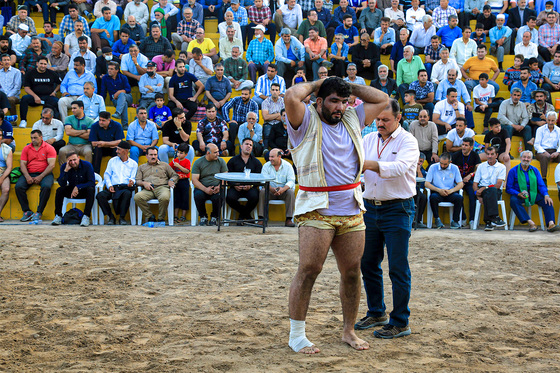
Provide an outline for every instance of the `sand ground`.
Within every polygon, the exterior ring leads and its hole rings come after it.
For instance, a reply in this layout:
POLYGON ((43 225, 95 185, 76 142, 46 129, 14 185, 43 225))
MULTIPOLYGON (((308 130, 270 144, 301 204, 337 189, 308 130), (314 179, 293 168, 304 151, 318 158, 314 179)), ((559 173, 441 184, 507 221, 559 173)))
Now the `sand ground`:
MULTIPOLYGON (((18 225, 0 225, 0 372, 297 372, 302 371, 333 372, 560 372, 560 236, 541 232, 530 234, 525 231, 418 231, 413 234, 410 253, 413 282, 410 323, 413 333, 409 337, 386 341, 373 338, 370 330, 358 333, 372 345, 370 351, 356 352, 340 342, 342 316, 338 296, 338 277, 334 256, 330 254, 316 284, 307 321, 307 336, 323 350, 316 356, 295 355, 287 346, 289 326, 287 303, 289 285, 297 266, 297 229, 272 228, 264 236, 255 228, 229 227, 220 232, 211 227, 181 227, 149 229, 141 227, 61 227, 18 225)), ((386 281, 387 304, 391 310, 390 282, 386 281)), ((366 312, 366 303, 363 295, 360 306, 360 318, 366 312)))

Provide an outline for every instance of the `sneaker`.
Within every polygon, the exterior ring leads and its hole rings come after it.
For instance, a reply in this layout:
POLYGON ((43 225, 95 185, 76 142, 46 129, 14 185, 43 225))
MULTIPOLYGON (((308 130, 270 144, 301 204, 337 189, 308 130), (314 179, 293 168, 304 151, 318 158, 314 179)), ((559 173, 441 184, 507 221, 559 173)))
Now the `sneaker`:
POLYGON ((442 223, 440 218, 436 218, 435 223, 435 228, 438 229, 444 228, 444 224, 442 223))
POLYGON ((111 115, 112 117, 116 119, 120 119, 120 115, 119 113, 115 113, 111 115))
POLYGON ((90 218, 87 216, 85 214, 82 218, 80 225, 81 226, 86 227, 90 225, 90 218))
POLYGON ((471 220, 470 219, 469 224, 470 229, 473 229, 475 224, 474 221, 475 220, 471 220))
POLYGON ((333 64, 332 62, 325 60, 322 62, 322 66, 328 69, 332 68, 333 64))
POLYGON ((451 221, 450 226, 451 229, 459 229, 461 228, 460 224, 454 221, 451 221))
POLYGON ((385 325, 382 329, 374 331, 374 336, 378 338, 390 339, 395 338, 406 336, 411 334, 411 330, 409 326, 401 327, 397 327, 393 325, 385 325))
POLYGON ((415 222, 417 223, 413 223, 413 228, 420 229, 426 229, 427 227, 427 225, 421 222, 415 222))
POLYGON ((120 219, 119 220, 119 225, 130 225, 130 223, 126 220, 122 218, 120 219))
POLYGON ((208 218, 206 217, 202 217, 200 220, 199 226, 207 226, 208 224, 208 218))
POLYGON ((492 223, 491 222, 487 222, 485 227, 485 231, 493 231, 494 229, 494 227, 492 223))
POLYGON ((506 225, 506 224, 502 219, 498 217, 491 222, 494 227, 505 227, 506 225))
POLYGON ((388 318, 386 313, 383 314, 383 315, 379 317, 375 317, 367 316, 363 318, 354 325, 354 329, 357 330, 363 330, 371 328, 377 326, 385 325, 388 324, 388 318))
POLYGON ((462 219, 464 220, 461 220, 461 226, 462 228, 466 227, 470 226, 469 225, 466 219, 462 219))
POLYGON ((115 225, 116 222, 114 217, 110 217, 108 220, 107 225, 115 225))
POLYGON ((42 214, 37 212, 33 214, 31 218, 31 221, 40 221, 42 218, 42 214))
POLYGON ((216 217, 212 217, 209 224, 211 226, 217 226, 218 222, 216 217))
POLYGON ((19 123, 19 128, 26 128, 27 126, 27 121, 25 120, 21 120, 20 125, 19 123))
POLYGON ((57 226, 62 224, 62 217, 58 215, 56 215, 51 224, 51 225, 56 226, 57 226))
POLYGON ((33 212, 31 211, 26 211, 23 215, 23 217, 19 220, 22 222, 27 222, 31 220, 33 215, 33 212))

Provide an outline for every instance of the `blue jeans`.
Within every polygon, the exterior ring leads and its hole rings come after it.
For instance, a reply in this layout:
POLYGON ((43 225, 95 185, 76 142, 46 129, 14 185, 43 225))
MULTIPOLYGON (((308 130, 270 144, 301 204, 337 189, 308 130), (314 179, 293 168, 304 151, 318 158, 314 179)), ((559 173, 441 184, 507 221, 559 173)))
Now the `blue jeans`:
POLYGON ((307 70, 311 69, 313 73, 313 78, 314 80, 318 80, 318 70, 322 65, 323 61, 326 61, 322 58, 318 58, 317 60, 311 61, 308 53, 305 53, 305 66, 307 70))
MULTIPOLYGON (((524 224, 529 220, 529 216, 525 208, 525 200, 521 198, 516 195, 510 195, 510 206, 521 223, 524 224)), ((550 221, 555 222, 555 215, 553 206, 551 206, 545 203, 544 198, 540 193, 538 193, 535 200, 535 204, 542 207, 544 213, 545 223, 544 225, 547 226, 550 221)))
POLYGON ((128 107, 132 104, 133 100, 131 94, 127 93, 120 93, 117 99, 112 98, 111 100, 113 104, 116 108, 116 114, 120 114, 121 122, 123 129, 126 129, 128 125, 128 107))
POLYGON ((390 314, 389 324, 399 327, 407 326, 410 313, 408 305, 411 291, 411 274, 408 261, 408 255, 409 239, 411 232, 415 209, 413 198, 404 201, 378 206, 365 202, 366 211, 364 217, 366 227, 364 252, 361 262, 361 268, 367 300, 368 308, 367 316, 378 317, 385 313, 386 307, 384 302, 382 262, 384 257, 384 248, 386 245, 389 267, 389 276, 392 282, 393 302, 393 310, 390 314))
MULTIPOLYGON (((158 158, 161 162, 168 163, 169 163, 169 158, 175 156, 175 149, 168 145, 164 144, 159 147, 158 152, 158 158)), ((187 158, 191 161, 191 167, 192 165, 192 160, 194 159, 195 152, 193 147, 189 145, 189 150, 186 157, 187 158)))
MULTIPOLYGON (((138 163, 139 159, 139 157, 146 154, 143 150, 136 146, 132 146, 130 150, 130 158, 132 159, 138 163)), ((157 149, 157 146, 156 147, 157 149)))

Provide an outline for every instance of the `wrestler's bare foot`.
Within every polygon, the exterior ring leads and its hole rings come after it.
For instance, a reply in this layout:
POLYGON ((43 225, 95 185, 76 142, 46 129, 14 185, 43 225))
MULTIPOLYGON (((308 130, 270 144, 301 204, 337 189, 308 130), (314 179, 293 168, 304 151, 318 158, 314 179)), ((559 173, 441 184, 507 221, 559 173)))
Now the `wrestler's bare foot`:
POLYGON ((306 347, 305 347, 299 350, 298 353, 309 354, 315 354, 320 352, 320 350, 314 345, 306 347))
POLYGON ((342 338, 342 341, 346 343, 356 350, 365 350, 369 349, 369 343, 357 337, 353 330, 344 334, 342 338))

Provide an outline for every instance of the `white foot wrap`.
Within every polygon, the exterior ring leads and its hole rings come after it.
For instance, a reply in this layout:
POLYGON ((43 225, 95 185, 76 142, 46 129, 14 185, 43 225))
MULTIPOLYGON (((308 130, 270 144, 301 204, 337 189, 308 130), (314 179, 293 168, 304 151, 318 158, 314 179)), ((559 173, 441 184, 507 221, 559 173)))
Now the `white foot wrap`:
POLYGON ((299 352, 302 348, 313 346, 313 344, 306 338, 305 331, 305 321, 294 320, 290 319, 290 326, 291 326, 290 330, 289 345, 295 352, 299 352))

